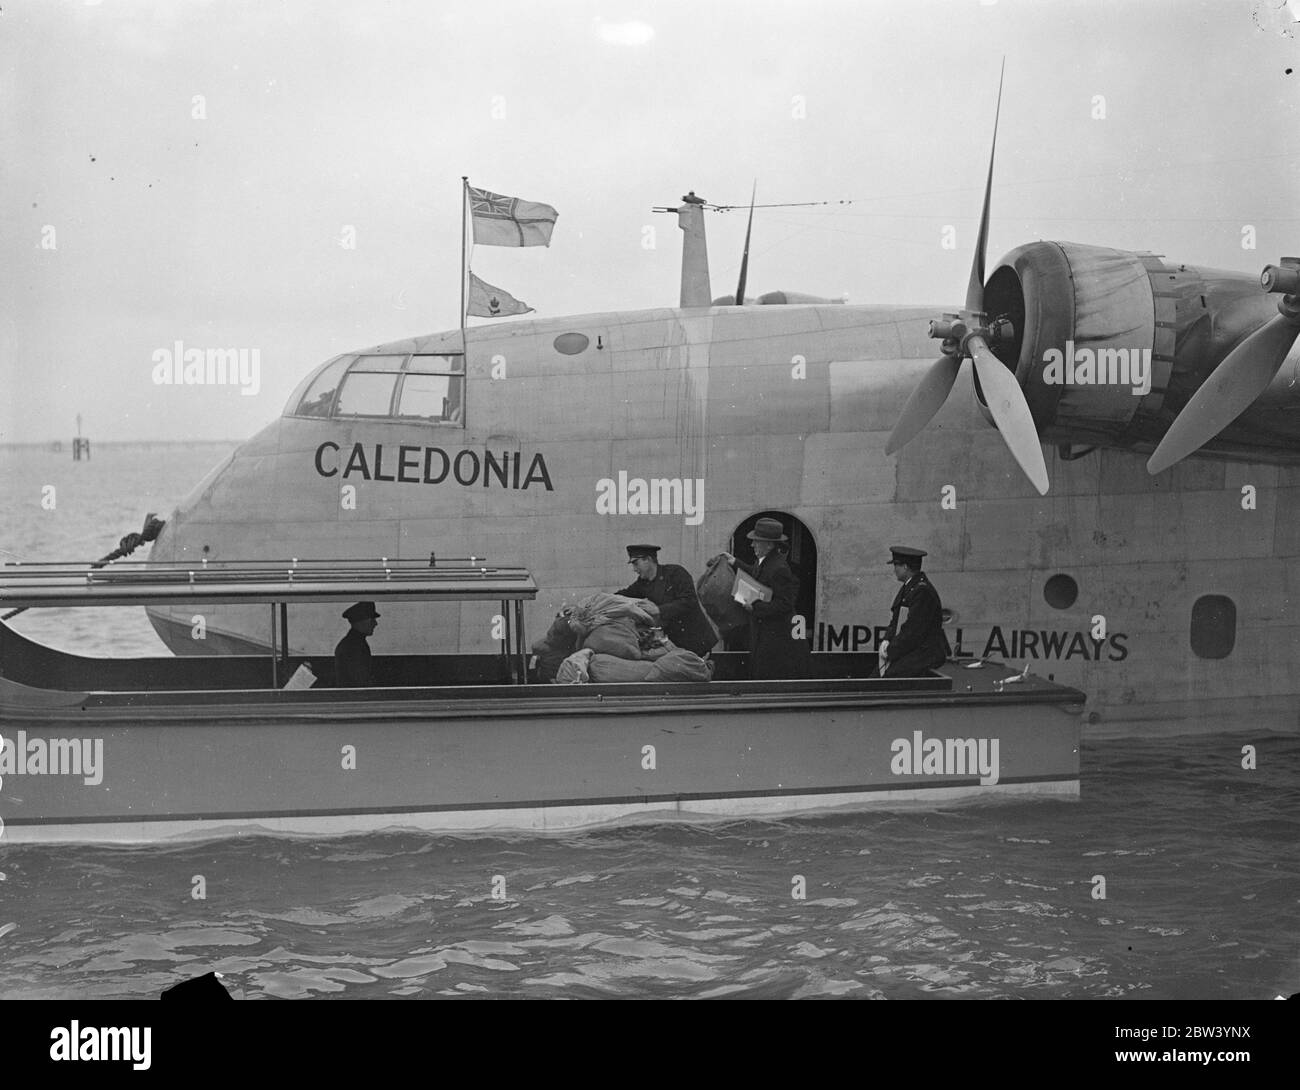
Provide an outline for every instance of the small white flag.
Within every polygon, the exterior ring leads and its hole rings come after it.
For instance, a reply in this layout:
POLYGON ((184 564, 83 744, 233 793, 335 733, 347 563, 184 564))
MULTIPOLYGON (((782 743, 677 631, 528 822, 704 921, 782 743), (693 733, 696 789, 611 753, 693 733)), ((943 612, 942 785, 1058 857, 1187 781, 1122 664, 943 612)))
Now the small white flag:
POLYGON ((488 318, 523 314, 533 312, 533 308, 504 291, 482 280, 469 271, 469 294, 468 315, 488 318))

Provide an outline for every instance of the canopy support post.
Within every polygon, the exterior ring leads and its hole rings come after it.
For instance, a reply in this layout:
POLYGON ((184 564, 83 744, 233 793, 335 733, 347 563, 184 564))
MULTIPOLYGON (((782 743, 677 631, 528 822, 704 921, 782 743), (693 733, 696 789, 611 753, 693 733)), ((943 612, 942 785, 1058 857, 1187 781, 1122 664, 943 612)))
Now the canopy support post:
POLYGON ((272 688, 279 689, 278 651, 277 646, 277 628, 276 603, 272 602, 270 606, 271 650, 271 660, 272 688))
POLYGON ((286 678, 288 674, 290 653, 289 646, 289 635, 287 609, 287 602, 279 602, 281 658, 285 668, 286 678))
POLYGON ((515 629, 516 633, 516 645, 519 658, 520 678, 520 684, 527 684, 528 680, 527 667, 527 647, 524 630, 523 604, 521 600, 515 599, 514 604, 516 619, 515 629))

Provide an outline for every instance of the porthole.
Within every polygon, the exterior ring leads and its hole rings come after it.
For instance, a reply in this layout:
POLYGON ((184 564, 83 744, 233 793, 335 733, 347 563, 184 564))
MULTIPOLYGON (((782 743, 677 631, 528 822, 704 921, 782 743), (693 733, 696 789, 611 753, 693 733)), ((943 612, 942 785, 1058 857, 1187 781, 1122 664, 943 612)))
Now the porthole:
POLYGON ((1044 588, 1044 596, 1047 603, 1055 609, 1064 610, 1073 606, 1078 597, 1078 586, 1075 579, 1068 575, 1059 573, 1050 577, 1046 582, 1044 588))
POLYGON ((557 336, 554 341, 554 346, 557 352, 568 355, 576 355, 585 351, 589 345, 589 338, 584 334, 576 332, 569 332, 557 336))
POLYGON ((1220 595, 1205 595, 1195 601, 1192 608, 1190 630, 1190 642, 1193 652, 1199 657, 1205 659, 1223 659, 1230 655, 1235 645, 1236 615, 1235 603, 1228 597, 1220 595))

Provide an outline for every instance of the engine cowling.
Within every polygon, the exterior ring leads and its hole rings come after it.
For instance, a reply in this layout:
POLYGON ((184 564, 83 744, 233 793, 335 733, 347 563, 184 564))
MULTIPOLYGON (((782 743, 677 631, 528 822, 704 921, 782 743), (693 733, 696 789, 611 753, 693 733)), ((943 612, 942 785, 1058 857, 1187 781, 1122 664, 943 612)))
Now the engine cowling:
MULTIPOLYGON (((1041 437, 1046 441, 1143 449, 1157 443, 1180 409, 1239 340, 1275 313, 1275 303, 1261 291, 1256 276, 1171 264, 1158 255, 1058 242, 1036 242, 1017 248, 1003 258, 986 282, 984 305, 995 337, 989 344, 996 356, 1017 374, 1041 437)), ((1226 430, 1222 445, 1232 446, 1232 429, 1226 430)))

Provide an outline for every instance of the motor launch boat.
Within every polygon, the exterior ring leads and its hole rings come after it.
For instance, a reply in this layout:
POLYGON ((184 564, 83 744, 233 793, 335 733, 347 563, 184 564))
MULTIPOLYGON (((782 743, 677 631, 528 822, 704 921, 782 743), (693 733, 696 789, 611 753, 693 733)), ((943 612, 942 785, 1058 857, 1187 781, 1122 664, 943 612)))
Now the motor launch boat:
POLYGON ((743 681, 744 653, 717 653, 713 682, 540 685, 529 681, 523 608, 539 591, 530 571, 468 559, 427 563, 408 561, 256 561, 189 566, 118 562, 102 568, 47 564, 0 565, 0 609, 184 606, 200 631, 204 608, 218 603, 265 608, 272 632, 269 656, 197 655, 135 659, 85 657, 47 648, 0 622, 0 815, 6 842, 142 842, 263 832, 326 835, 395 828, 449 831, 561 830, 615 821, 757 817, 1013 795, 1078 796, 1080 721, 1084 693, 989 662, 951 663, 921 679, 872 679, 875 655, 814 654, 814 678, 788 681, 743 681), (343 605, 360 600, 482 611, 499 643, 494 654, 375 655, 371 688, 335 688, 330 658, 290 653, 290 614, 306 605, 343 605), (316 684, 297 687, 307 661, 316 684))

